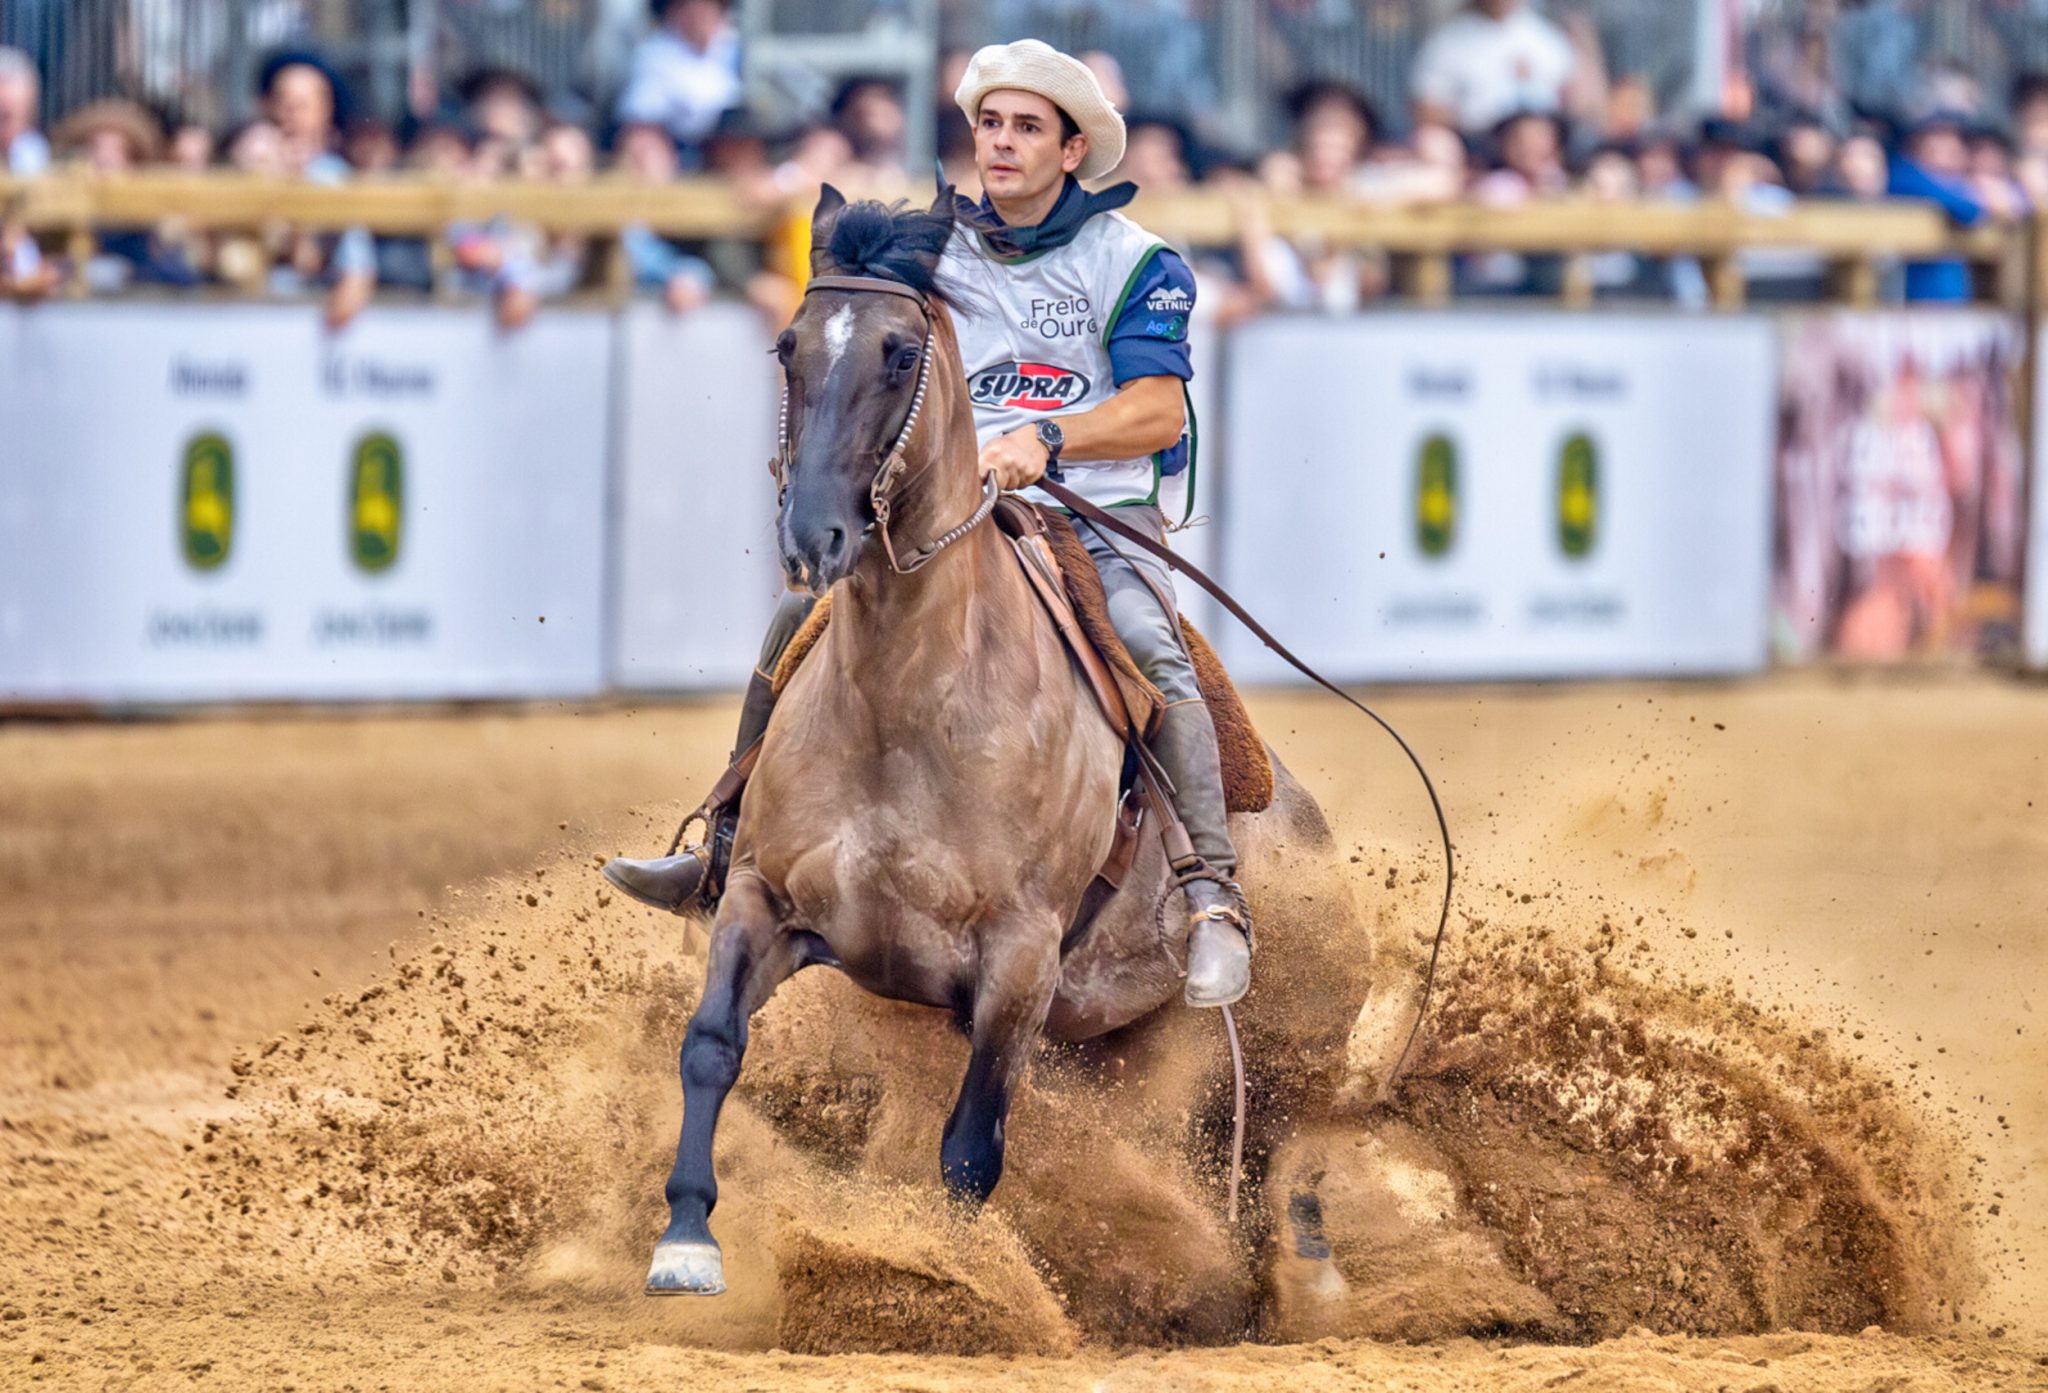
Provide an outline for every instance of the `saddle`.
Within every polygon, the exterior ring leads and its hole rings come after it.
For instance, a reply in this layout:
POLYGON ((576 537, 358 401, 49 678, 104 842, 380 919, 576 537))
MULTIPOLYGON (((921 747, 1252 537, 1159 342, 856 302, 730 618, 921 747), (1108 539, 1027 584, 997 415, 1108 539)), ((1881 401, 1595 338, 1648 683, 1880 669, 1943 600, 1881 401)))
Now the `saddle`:
MULTIPOLYGON (((1008 495, 996 505, 994 521, 1011 544, 1024 574, 1083 675, 1099 712, 1121 739, 1140 746, 1155 732, 1166 701, 1137 665, 1110 622, 1107 597, 1095 563, 1064 513, 1008 495)), ((1180 629, 1216 732, 1227 811, 1260 812, 1272 805, 1275 785, 1271 758, 1225 668, 1201 633, 1182 615, 1180 629)), ((787 647, 773 676, 778 697, 830 624, 830 595, 818 603, 787 647)), ((1134 849, 1139 804, 1157 792, 1149 780, 1138 778, 1119 812, 1119 837, 1102 874, 1114 884, 1128 866, 1134 849)), ((1170 806, 1158 807, 1162 827, 1178 825, 1170 806)))

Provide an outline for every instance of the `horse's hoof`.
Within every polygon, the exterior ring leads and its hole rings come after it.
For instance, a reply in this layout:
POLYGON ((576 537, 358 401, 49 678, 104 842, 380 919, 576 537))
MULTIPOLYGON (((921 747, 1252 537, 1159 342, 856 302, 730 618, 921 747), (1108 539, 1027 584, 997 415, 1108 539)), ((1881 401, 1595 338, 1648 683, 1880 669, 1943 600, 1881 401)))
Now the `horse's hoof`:
POLYGON ((656 1247, 644 1290, 650 1295, 716 1295, 725 1291, 721 1251, 715 1243, 677 1242, 661 1242, 656 1247))

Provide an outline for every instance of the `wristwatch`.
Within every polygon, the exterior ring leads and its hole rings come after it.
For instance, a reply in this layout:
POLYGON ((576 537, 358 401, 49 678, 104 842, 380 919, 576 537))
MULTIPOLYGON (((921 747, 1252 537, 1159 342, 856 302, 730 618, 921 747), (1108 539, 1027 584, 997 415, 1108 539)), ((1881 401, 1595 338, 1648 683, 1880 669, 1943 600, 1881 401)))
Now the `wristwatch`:
POLYGON ((1036 438, 1048 450, 1047 466, 1049 470, 1057 467, 1064 444, 1064 432, 1056 420, 1047 419, 1036 423, 1036 438))

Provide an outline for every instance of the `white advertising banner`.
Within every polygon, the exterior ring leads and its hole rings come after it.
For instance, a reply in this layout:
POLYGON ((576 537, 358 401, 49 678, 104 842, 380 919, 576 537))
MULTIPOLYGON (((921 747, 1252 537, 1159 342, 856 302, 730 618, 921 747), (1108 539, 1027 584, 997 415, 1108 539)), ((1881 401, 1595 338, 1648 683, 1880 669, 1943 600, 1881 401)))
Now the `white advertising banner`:
POLYGON ((738 303, 717 303, 680 318, 653 304, 636 304, 622 316, 623 353, 614 574, 616 609, 611 678, 616 687, 635 690, 735 688, 746 683, 783 584, 775 539, 776 491, 768 466, 774 449, 780 372, 769 352, 774 337, 757 311, 738 303))
POLYGON ((381 307, 339 335, 324 331, 316 307, 58 304, 0 313, 0 700, 113 702, 586 695, 603 687, 605 458, 612 333, 605 315, 552 311, 518 334, 499 334, 482 311, 381 307))
MULTIPOLYGON (((1375 681, 1745 673, 1766 662, 1775 334, 1763 318, 1535 314, 1521 315, 1378 314, 1348 319, 1272 318, 1244 325, 1229 341, 1221 532, 1225 583, 1295 651, 1337 679, 1375 681)), ((1223 656, 1246 681, 1291 680, 1291 670, 1233 625, 1220 635, 1223 656)))

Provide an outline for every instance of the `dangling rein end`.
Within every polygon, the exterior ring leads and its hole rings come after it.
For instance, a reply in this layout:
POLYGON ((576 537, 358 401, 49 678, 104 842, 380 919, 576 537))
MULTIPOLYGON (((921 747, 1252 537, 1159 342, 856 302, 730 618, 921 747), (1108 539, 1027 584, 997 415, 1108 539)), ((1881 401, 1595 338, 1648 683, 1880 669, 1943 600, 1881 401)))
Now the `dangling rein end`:
POLYGON ((1228 1193, 1227 1222, 1233 1226, 1238 1222, 1240 1186, 1242 1177, 1246 1111, 1246 1086, 1243 1054, 1231 1007, 1226 1005, 1220 1008, 1230 1048, 1234 1085, 1234 1109, 1232 1151, 1228 1193))

